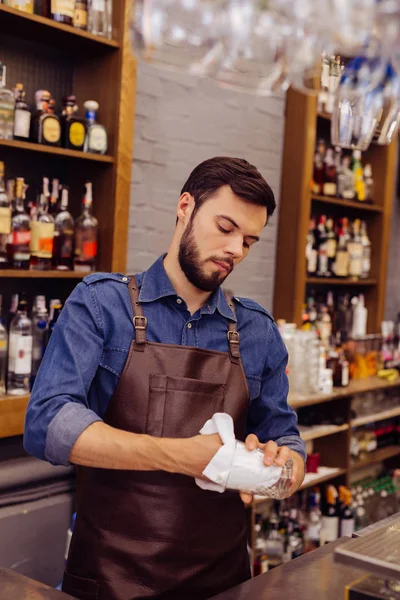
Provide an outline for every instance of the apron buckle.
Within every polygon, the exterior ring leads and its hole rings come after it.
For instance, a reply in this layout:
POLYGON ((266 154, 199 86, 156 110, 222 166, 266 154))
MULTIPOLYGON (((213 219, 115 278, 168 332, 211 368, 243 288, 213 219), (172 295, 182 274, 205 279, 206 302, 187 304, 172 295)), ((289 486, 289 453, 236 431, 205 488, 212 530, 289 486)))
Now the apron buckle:
POLYGON ((135 329, 144 330, 146 329, 147 325, 147 318, 144 316, 134 316, 133 319, 133 324, 135 329), (138 322, 140 319, 143 324, 139 325, 138 322))

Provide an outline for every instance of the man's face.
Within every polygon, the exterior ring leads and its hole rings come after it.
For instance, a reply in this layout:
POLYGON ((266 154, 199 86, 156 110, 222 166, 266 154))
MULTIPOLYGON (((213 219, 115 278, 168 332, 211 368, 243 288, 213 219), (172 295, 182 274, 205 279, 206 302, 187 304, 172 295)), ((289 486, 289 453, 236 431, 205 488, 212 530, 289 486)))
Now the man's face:
POLYGON ((194 286, 203 291, 213 291, 222 284, 233 268, 246 257, 252 245, 257 242, 267 218, 267 208, 246 202, 233 193, 229 185, 220 188, 213 197, 209 198, 200 208, 193 218, 193 213, 181 238, 178 257, 180 265, 187 278, 194 286))

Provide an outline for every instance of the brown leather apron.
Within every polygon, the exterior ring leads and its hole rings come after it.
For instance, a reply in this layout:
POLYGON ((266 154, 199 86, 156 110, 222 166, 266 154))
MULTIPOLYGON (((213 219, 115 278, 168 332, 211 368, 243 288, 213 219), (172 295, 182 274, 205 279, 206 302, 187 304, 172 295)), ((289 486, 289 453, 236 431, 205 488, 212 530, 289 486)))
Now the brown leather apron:
MULTIPOLYGON (((251 578, 247 547, 246 511, 238 493, 229 492, 221 493, 201 490, 191 477, 159 471, 149 472, 114 470, 78 467, 77 517, 62 590, 82 600, 129 600, 147 598, 162 600, 203 600, 251 578)), ((217 412, 227 412, 234 419, 236 439, 244 440, 249 393, 239 351, 239 338, 234 321, 228 323, 229 353, 184 346, 147 342, 146 337, 146 319, 139 301, 136 280, 132 277, 129 286, 133 308, 135 334, 125 367, 104 419, 110 426, 135 433, 160 437, 185 438, 197 435, 205 422, 217 412)))

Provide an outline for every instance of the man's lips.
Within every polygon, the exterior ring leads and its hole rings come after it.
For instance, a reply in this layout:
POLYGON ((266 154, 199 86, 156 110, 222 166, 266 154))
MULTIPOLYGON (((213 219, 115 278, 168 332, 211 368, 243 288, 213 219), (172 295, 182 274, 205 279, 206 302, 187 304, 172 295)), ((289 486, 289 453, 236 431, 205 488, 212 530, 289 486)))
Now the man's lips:
POLYGON ((212 261, 222 270, 228 272, 231 270, 231 266, 229 264, 222 261, 214 261, 216 260, 212 261))

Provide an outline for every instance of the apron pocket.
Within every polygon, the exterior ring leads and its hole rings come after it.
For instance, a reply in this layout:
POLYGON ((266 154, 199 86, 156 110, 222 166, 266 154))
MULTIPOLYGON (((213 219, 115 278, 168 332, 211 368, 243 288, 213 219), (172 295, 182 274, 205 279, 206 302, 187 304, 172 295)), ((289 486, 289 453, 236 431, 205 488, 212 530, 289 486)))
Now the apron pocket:
POLYGON ((211 418, 216 412, 224 412, 225 390, 225 385, 201 380, 161 375, 150 375, 149 401, 147 418, 146 433, 153 436, 162 437, 186 438, 197 435, 207 420, 211 418))
POLYGON ((99 588, 98 582, 94 579, 84 578, 65 571, 63 580, 62 589, 65 592, 81 600, 98 600, 99 588))

